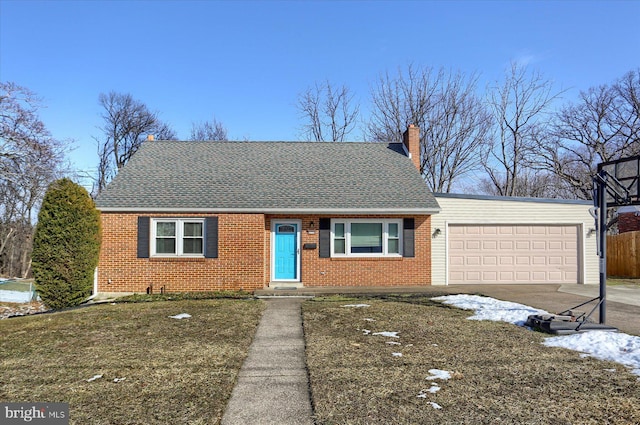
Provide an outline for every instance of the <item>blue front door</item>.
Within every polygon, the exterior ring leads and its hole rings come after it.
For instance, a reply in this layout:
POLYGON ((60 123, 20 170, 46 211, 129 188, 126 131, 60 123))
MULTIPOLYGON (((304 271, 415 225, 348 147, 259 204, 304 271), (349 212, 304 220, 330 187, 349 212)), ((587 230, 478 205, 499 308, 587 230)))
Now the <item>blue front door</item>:
POLYGON ((297 235, 298 231, 296 223, 276 223, 275 228, 275 271, 274 276, 275 280, 297 280, 297 274, 298 266, 297 262, 298 254, 298 239, 297 235))

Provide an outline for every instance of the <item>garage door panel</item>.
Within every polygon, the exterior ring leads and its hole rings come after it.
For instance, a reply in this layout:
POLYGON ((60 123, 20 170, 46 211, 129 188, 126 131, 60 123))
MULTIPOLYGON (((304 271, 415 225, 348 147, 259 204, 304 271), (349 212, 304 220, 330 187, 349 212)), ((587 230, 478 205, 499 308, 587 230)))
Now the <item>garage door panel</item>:
POLYGON ((493 240, 485 240, 483 241, 482 242, 482 249, 485 250, 495 250, 498 248, 498 244, 497 241, 493 240))
POLYGON ((578 226, 532 225, 449 225, 449 283, 577 283, 579 275, 578 270, 578 226))
POLYGON ((465 246, 468 251, 475 250, 479 250, 481 246, 482 242, 481 240, 467 240, 465 246))
POLYGON ((501 256, 500 259, 500 264, 501 266, 512 265, 514 264, 514 257, 512 256, 501 256))
POLYGON ((538 266, 545 266, 547 262, 547 257, 543 256, 535 256, 531 257, 531 264, 538 266))
POLYGON ((479 256, 467 256, 469 257, 465 257, 465 265, 470 266, 477 266, 481 264, 481 257, 479 256))
POLYGON ((512 250, 514 247, 514 241, 508 240, 500 240, 499 242, 499 246, 500 250, 512 250))
POLYGON ((496 266, 498 263, 498 258, 495 256, 483 256, 482 259, 482 264, 488 266, 496 266))

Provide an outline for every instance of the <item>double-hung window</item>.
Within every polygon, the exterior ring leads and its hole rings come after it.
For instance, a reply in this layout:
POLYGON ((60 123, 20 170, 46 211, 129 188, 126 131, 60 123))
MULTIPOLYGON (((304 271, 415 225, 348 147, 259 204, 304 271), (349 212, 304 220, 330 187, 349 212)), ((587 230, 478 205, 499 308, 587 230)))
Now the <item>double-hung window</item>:
POLYGON ((153 256, 181 256, 200 257, 204 256, 204 219, 153 219, 151 248, 153 256))
POLYGON ((385 256, 401 256, 401 236, 402 220, 390 219, 334 219, 332 222, 331 252, 334 257, 347 256, 361 257, 370 256, 374 257, 385 256))

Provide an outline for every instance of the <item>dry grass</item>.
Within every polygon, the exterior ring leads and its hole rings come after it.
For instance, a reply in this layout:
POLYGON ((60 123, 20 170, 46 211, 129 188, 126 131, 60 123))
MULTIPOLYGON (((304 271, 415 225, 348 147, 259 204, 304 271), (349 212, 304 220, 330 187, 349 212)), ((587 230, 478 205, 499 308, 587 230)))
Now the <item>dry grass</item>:
POLYGON ((607 280, 607 286, 626 286, 636 288, 640 288, 640 279, 630 278, 626 278, 608 277, 607 280))
POLYGON ((311 383, 312 397, 318 424, 640 424, 640 380, 621 365, 580 357, 579 353, 562 349, 545 347, 541 343, 546 336, 508 324, 465 320, 469 313, 423 299, 407 297, 402 300, 314 300, 303 304, 304 328, 307 346, 307 360, 311 383), (453 379, 447 381, 425 380, 433 368, 455 372, 453 379), (400 339, 364 335, 363 328, 373 331, 398 331, 400 339), (442 390, 423 398, 417 397, 420 392, 431 388, 431 382, 436 382, 442 390), (340 306, 354 302, 371 304, 370 308, 346 308, 340 306), (434 409, 428 402, 434 402, 442 406, 441 410, 434 409), (397 341, 403 345, 388 345, 386 341, 397 341), (392 352, 402 352, 402 357, 393 357, 392 352))
POLYGON ((70 403, 71 424, 204 424, 219 423, 263 310, 263 305, 260 301, 222 300, 197 300, 130 304, 102 305, 63 312, 0 321, 0 401, 41 401, 70 403), (184 312, 191 314, 193 318, 178 320, 167 317, 184 312), (90 383, 86 380, 99 374, 104 376, 90 383), (117 378, 127 378, 120 382, 113 382, 117 378))

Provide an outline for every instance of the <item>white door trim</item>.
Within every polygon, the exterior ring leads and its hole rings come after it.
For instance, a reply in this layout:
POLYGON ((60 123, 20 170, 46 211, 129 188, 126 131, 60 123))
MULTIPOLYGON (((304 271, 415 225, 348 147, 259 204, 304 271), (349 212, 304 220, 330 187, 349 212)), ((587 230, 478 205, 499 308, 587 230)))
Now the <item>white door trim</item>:
POLYGON ((301 240, 302 220, 292 219, 280 219, 276 220, 272 219, 271 224, 271 232, 270 236, 271 240, 270 245, 271 249, 270 262, 270 277, 272 282, 301 282, 301 240), (276 226, 283 224, 296 224, 296 277, 295 279, 275 279, 275 240, 276 226))

